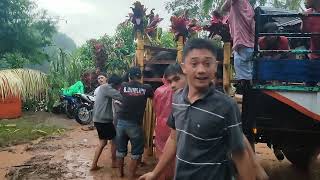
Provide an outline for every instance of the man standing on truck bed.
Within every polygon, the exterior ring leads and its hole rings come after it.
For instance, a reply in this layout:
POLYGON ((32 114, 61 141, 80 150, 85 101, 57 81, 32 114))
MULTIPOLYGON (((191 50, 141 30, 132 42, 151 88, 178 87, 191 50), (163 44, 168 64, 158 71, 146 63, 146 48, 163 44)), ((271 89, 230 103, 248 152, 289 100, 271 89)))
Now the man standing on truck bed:
POLYGON ((254 48, 254 31, 255 33, 254 11, 248 0, 226 0, 222 7, 222 12, 229 12, 229 19, 230 32, 233 42, 234 68, 235 68, 237 84, 237 94, 243 94, 244 89, 249 86, 252 79, 253 71, 253 62, 252 60, 254 48))
POLYGON ((255 179, 255 173, 246 148, 241 127, 239 108, 233 99, 216 90, 211 82, 215 75, 217 62, 216 61, 216 49, 210 41, 202 39, 193 39, 188 41, 183 51, 184 53, 182 67, 183 72, 186 75, 187 85, 183 90, 177 92, 173 98, 172 108, 172 112, 167 123, 172 130, 169 138, 166 144, 161 158, 155 169, 151 172, 139 178, 142 180, 156 180, 168 164, 176 158, 175 180, 192 180, 196 179, 217 180, 232 180, 236 176, 240 180, 251 180, 255 179), (235 164, 238 174, 236 175, 232 163, 235 164))
MULTIPOLYGON (((305 17, 303 17, 303 23, 302 28, 303 32, 314 33, 320 33, 320 17, 318 16, 307 17, 309 16, 305 17)), ((311 13, 320 13, 320 0, 305 0, 306 9, 307 8, 308 8, 305 12, 306 16, 307 15, 311 13)), ((320 50, 320 36, 318 35, 314 36, 311 36, 310 43, 310 50, 314 51, 315 50, 320 50)), ((309 56, 310 59, 316 59, 320 60, 320 54, 318 53, 313 53, 309 54, 309 56)))
MULTIPOLYGON (((260 37, 258 42, 260 50, 288 50, 290 49, 289 45, 289 41, 287 37, 283 36, 263 36, 265 37, 260 37)), ((288 56, 286 53, 272 52, 263 52, 262 55, 264 58, 276 60, 279 59, 283 59, 287 57, 288 56)), ((276 23, 272 22, 269 22, 265 24, 263 28, 265 33, 277 33, 279 32, 279 28, 276 23)))
POLYGON ((137 167, 142 156, 144 151, 144 141, 142 125, 147 99, 153 96, 153 91, 151 86, 143 84, 139 82, 142 76, 141 71, 138 67, 134 67, 129 69, 128 73, 129 79, 129 83, 123 83, 120 89, 120 92, 123 97, 118 114, 117 133, 117 150, 116 155, 119 161, 120 174, 121 178, 124 174, 123 167, 124 169, 124 158, 127 154, 128 150, 128 142, 130 139, 131 147, 131 160, 129 164, 129 174, 128 178, 131 180, 135 178, 136 174, 137 167))

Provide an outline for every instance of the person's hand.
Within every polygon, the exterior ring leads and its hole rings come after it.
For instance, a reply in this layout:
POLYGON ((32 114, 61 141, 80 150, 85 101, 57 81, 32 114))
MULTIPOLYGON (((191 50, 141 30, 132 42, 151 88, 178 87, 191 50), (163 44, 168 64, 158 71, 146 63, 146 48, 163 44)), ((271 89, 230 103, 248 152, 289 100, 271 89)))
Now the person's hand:
POLYGON ((306 17, 310 14, 306 12, 302 12, 298 14, 303 17, 306 17))
POLYGON ((150 172, 145 174, 141 176, 140 176, 138 180, 156 180, 156 177, 154 173, 152 172, 150 172))

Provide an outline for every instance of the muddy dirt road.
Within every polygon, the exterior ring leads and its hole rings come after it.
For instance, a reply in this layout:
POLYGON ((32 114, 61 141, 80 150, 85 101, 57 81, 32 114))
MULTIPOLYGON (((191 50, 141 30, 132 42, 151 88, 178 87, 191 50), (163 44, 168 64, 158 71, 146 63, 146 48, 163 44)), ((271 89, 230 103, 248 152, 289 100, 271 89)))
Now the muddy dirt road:
MULTIPOLYGON (((99 162, 99 166, 105 166, 100 170, 93 173, 89 171, 90 166, 97 140, 96 131, 82 131, 80 125, 60 117, 50 117, 56 120, 66 124, 73 129, 60 136, 40 139, 27 144, 15 146, 0 150, 0 179, 28 179, 32 180, 45 179, 67 179, 110 180, 127 179, 121 178, 117 175, 117 170, 110 167, 110 147, 106 148, 99 162)), ((274 156, 271 150, 265 144, 258 144, 256 150, 261 163, 269 175, 271 180, 320 180, 320 162, 315 162, 309 172, 302 172, 296 169, 286 160, 279 162, 274 156)), ((141 174, 150 170, 155 166, 155 160, 151 157, 145 157, 144 160, 147 164, 139 169, 138 173, 141 174)))

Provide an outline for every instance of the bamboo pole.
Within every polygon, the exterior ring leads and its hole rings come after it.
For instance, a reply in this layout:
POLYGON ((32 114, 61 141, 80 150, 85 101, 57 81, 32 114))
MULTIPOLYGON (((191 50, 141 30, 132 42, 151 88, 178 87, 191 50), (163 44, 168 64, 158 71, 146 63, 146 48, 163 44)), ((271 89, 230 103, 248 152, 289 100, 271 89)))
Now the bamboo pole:
POLYGON ((223 85, 225 92, 229 95, 230 95, 231 85, 231 78, 232 76, 230 60, 231 62, 231 44, 230 42, 226 42, 225 44, 224 42, 224 52, 223 69, 223 85))
POLYGON ((143 125, 145 141, 145 146, 147 155, 152 156, 153 154, 153 141, 155 122, 155 115, 152 102, 152 99, 148 99, 146 105, 145 113, 144 116, 143 125))
MULTIPOLYGON (((146 48, 144 49, 145 51, 145 60, 148 61, 152 58, 152 56, 150 48, 146 48)), ((149 45, 150 47, 151 43, 151 37, 148 36, 148 34, 145 34, 144 43, 145 45, 149 45)))
MULTIPOLYGON (((153 135, 155 120, 155 116, 153 110, 152 104, 152 100, 148 98, 144 115, 143 124, 144 135, 145 139, 145 143, 146 151, 149 156, 152 156, 153 154, 153 135)), ((140 68, 143 73, 144 64, 144 60, 145 48, 144 49, 145 41, 143 35, 142 36, 141 32, 137 32, 137 39, 136 58, 136 65, 140 67, 140 68)), ((143 75, 141 81, 143 84, 143 75)), ((150 53, 152 52, 147 52, 150 53)))
MULTIPOLYGON (((141 32, 137 32, 137 40, 136 57, 136 63, 137 61, 136 65, 140 67, 141 71, 142 72, 143 72, 144 62, 144 43, 143 34, 142 36, 141 32)), ((141 80, 143 83, 143 76, 141 80)))
POLYGON ((184 38, 183 36, 179 36, 178 38, 177 45, 177 60, 180 65, 182 63, 183 53, 184 42, 184 38))

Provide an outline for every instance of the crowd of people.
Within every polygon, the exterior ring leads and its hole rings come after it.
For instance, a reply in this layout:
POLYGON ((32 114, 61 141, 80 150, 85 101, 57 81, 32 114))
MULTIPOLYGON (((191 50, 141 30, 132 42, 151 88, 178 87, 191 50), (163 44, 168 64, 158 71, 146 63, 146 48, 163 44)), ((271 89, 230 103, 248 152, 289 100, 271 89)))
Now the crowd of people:
POLYGON ((109 77, 104 73, 100 73, 98 76, 98 81, 100 85, 95 91, 95 101, 93 113, 93 121, 99 137, 99 144, 96 149, 91 168, 92 172, 101 168, 98 165, 98 161, 101 154, 109 140, 111 143, 111 152, 112 162, 111 167, 120 169, 120 175, 123 176, 124 158, 127 154, 128 150, 128 141, 130 141, 131 147, 131 161, 129 164, 129 179, 133 179, 136 175, 135 173, 144 151, 144 139, 143 135, 142 122, 146 105, 147 98, 153 98, 153 91, 151 86, 140 83, 142 75, 141 70, 137 67, 132 67, 128 72, 128 78, 127 82, 122 82, 124 79, 116 75, 112 75, 109 77))
MULTIPOLYGON (((98 77, 100 85, 96 93, 96 100, 94 106, 94 123, 100 140, 93 159, 91 170, 98 170, 98 160, 104 147, 111 141, 112 167, 119 168, 120 177, 124 176, 124 158, 128 153, 128 141, 131 145, 131 159, 128 166, 128 176, 129 180, 137 178, 136 172, 144 151, 144 141, 142 123, 148 97, 153 99, 153 107, 156 115, 155 138, 155 149, 158 162, 153 171, 141 176, 139 180, 160 180, 181 179, 186 180, 200 179, 231 180, 236 179, 241 180, 268 179, 268 176, 257 160, 249 142, 242 132, 241 124, 240 111, 236 103, 233 99, 216 89, 214 83, 217 66, 217 49, 209 40, 201 39, 191 39, 186 44, 183 51, 183 62, 179 64, 173 64, 168 66, 163 75, 163 85, 153 91, 151 86, 141 83, 142 74, 140 68, 134 67, 129 69, 127 82, 123 82, 119 76, 113 75, 108 78, 105 74, 101 73, 98 77)), ((229 13, 230 30, 233 43, 234 65, 240 91, 251 83, 253 66, 252 59, 254 48, 255 25, 254 18, 254 11, 248 0, 227 0, 222 7, 222 11, 229 13)), ((290 50, 288 38, 281 36, 260 37, 259 42, 260 49, 290 50)), ((303 32, 320 32, 320 21, 315 18, 303 18, 303 32)), ((307 0, 308 9, 305 13, 320 12, 320 5, 319 0, 307 0)), ((310 50, 320 50, 319 36, 311 36, 310 50)), ((264 32, 278 32, 278 26, 273 23, 266 23, 264 32)), ((276 59, 282 58, 277 54, 266 52, 264 56, 276 59)), ((319 59, 318 55, 310 54, 309 59, 319 59)))
MULTIPOLYGON (((131 159, 128 166, 128 179, 138 178, 136 172, 144 151, 144 141, 142 124, 147 98, 153 98, 153 104, 156 116, 155 138, 156 156, 159 162, 154 171, 139 178, 142 179, 204 179, 230 179, 236 176, 246 179, 252 179, 257 176, 265 180, 266 174, 255 158, 254 153, 248 141, 242 132, 239 107, 230 97, 215 89, 214 82, 217 63, 216 59, 217 49, 210 41, 202 39, 193 39, 187 43, 184 50, 183 63, 169 65, 165 71, 163 77, 164 85, 157 88, 154 93, 150 85, 141 84, 141 70, 135 66, 128 71, 128 82, 121 83, 121 78, 113 75, 109 78, 108 83, 101 83, 97 92, 94 108, 94 125, 98 133, 99 141, 91 167, 92 171, 100 169, 97 163, 102 151, 107 144, 108 140, 111 140, 112 167, 119 168, 119 175, 124 177, 124 158, 128 152, 128 141, 131 145, 131 159)), ((98 78, 102 76, 107 79, 104 74, 100 74, 98 78)))

